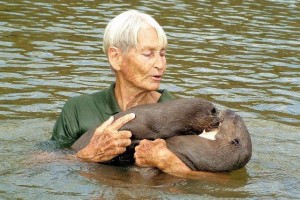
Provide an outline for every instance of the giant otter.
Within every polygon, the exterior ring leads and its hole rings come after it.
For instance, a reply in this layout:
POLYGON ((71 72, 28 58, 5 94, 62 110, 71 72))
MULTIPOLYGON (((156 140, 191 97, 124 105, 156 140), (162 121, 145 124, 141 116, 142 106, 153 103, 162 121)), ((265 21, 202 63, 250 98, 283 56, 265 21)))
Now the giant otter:
POLYGON ((247 164, 251 157, 252 153, 252 145, 250 136, 242 118, 230 110, 224 110, 219 113, 220 124, 217 130, 209 132, 203 132, 201 137, 197 135, 175 136, 166 139, 167 147, 173 152, 188 166, 193 170, 202 171, 210 171, 215 172, 230 171, 242 168, 247 164))
MULTIPOLYGON (((134 152, 134 147, 143 139, 149 139, 151 140, 159 138, 165 139, 168 147, 172 151, 187 165, 193 170, 210 171, 229 171, 241 168, 247 164, 251 157, 252 151, 251 139, 247 129, 241 118, 232 111, 228 110, 219 112, 212 103, 200 98, 191 98, 189 99, 177 99, 166 102, 154 104, 140 105, 119 113, 114 116, 115 120, 129 113, 135 113, 135 118, 123 126, 120 130, 128 130, 132 132, 132 143, 125 152, 108 162, 110 164, 133 164, 134 160, 133 156, 134 152)), ((95 130, 88 131, 73 144, 72 148, 78 151, 88 144, 95 130)))

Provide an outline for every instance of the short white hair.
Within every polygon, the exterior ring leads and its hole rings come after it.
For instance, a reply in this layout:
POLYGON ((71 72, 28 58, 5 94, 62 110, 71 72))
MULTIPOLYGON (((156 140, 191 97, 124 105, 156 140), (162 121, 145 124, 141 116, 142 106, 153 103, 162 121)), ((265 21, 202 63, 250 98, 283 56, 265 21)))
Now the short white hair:
POLYGON ((109 22, 105 29, 103 39, 103 50, 106 55, 108 54, 108 49, 111 47, 115 47, 120 48, 123 52, 127 52, 131 48, 135 47, 136 49, 138 46, 138 36, 139 32, 144 25, 149 25, 155 29, 157 33, 158 37, 159 43, 162 47, 166 48, 167 44, 167 39, 166 35, 164 31, 157 21, 149 15, 135 10, 130 10, 122 13, 118 15, 109 22))

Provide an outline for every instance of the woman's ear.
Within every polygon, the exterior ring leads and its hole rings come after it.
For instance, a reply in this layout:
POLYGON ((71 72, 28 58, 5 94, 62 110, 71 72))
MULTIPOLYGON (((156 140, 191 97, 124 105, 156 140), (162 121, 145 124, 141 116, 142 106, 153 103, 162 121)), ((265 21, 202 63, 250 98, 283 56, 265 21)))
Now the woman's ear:
POLYGON ((121 53, 119 49, 115 47, 110 47, 108 50, 108 58, 112 68, 116 71, 120 70, 121 57, 121 53))

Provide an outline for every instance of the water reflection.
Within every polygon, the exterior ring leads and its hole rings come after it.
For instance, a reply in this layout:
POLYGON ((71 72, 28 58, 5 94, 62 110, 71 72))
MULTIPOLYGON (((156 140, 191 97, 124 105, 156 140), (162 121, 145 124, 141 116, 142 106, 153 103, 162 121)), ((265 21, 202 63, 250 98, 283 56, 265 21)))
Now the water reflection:
MULTIPOLYGON (((146 191, 149 188, 160 190, 162 189, 166 192, 183 195, 185 194, 200 195, 204 194, 215 197, 250 197, 251 195, 245 191, 234 191, 234 189, 241 188, 246 185, 248 178, 246 168, 238 170, 228 175, 226 179, 221 180, 221 178, 211 179, 207 178, 200 181, 196 180, 187 180, 174 177, 168 175, 148 168, 124 168, 101 165, 89 166, 88 170, 80 172, 80 175, 91 180, 95 180, 102 185, 109 185, 113 187, 130 188, 139 188, 146 191), (228 190, 232 190, 229 193, 228 190)), ((134 196, 134 192, 130 195, 134 196)))

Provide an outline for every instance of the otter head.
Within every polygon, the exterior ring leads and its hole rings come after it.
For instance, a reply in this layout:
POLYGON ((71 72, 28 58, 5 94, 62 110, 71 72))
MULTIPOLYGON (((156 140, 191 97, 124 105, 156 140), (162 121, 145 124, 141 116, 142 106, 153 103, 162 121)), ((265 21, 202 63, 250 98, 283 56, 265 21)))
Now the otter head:
POLYGON ((206 105, 205 104, 205 108, 203 108, 195 114, 191 123, 193 130, 196 133, 208 132, 214 130, 219 127, 219 118, 218 116, 219 112, 216 107, 212 104, 211 103, 206 105))
POLYGON ((218 128, 216 128, 210 131, 204 131, 199 135, 202 139, 202 146, 206 145, 205 155, 215 159, 215 162, 207 162, 206 165, 207 166, 211 165, 211 168, 214 168, 215 171, 229 171, 241 168, 247 164, 251 157, 252 152, 252 148, 251 139, 248 131, 241 117, 232 111, 230 110, 224 110, 219 113, 218 118, 219 124, 218 128), (204 138, 207 141, 203 141, 204 138))
POLYGON ((230 110, 224 110, 219 113, 220 124, 217 133, 215 136, 216 143, 218 143, 220 150, 218 153, 227 155, 227 158, 224 164, 229 163, 235 163, 235 166, 232 166, 233 169, 238 169, 246 165, 250 159, 252 154, 252 145, 250 135, 241 117, 232 111, 230 110))

